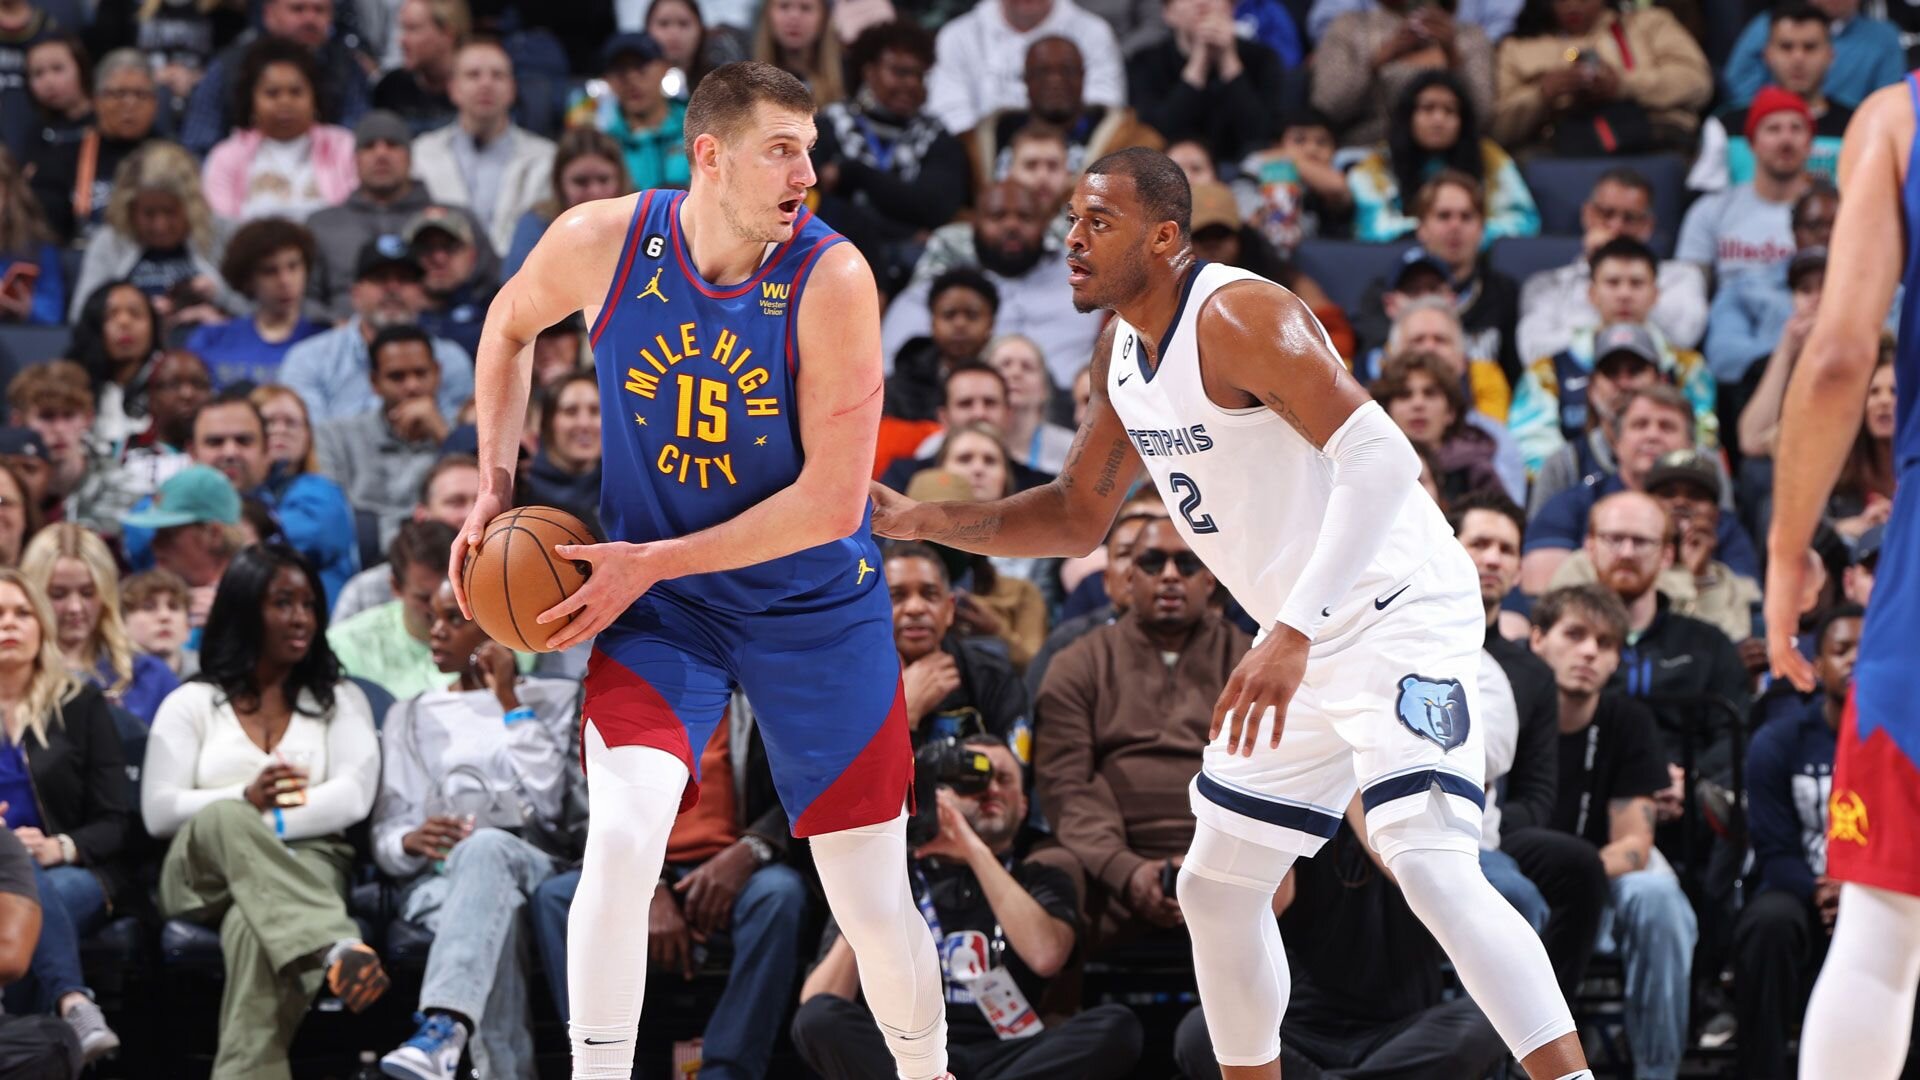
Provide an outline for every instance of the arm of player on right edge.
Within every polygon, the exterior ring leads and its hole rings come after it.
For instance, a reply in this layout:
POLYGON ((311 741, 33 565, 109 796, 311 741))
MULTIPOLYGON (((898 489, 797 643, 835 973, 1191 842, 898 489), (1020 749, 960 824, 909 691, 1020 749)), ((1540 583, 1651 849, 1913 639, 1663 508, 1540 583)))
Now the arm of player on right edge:
POLYGON ((1832 267, 1845 267, 1847 287, 1824 291, 1816 322, 1789 383, 1779 425, 1765 601, 1768 648, 1773 674, 1787 678, 1803 693, 1814 689, 1815 671, 1795 645, 1800 615, 1814 603, 1810 569, 1812 537, 1863 417, 1867 387, 1877 358, 1881 329, 1901 276, 1906 248, 1888 238, 1903 236, 1901 166, 1907 155, 1903 146, 1915 133, 1915 116, 1904 81, 1872 93, 1850 121, 1839 164, 1843 193, 1830 245, 1832 267))
POLYGON ((1085 556, 1102 542, 1140 469, 1139 458, 1104 389, 1115 330, 1111 321, 1099 336, 1092 359, 1091 392, 1087 416, 1075 438, 1061 474, 1050 483, 997 500, 982 502, 917 502, 875 482, 873 528, 878 535, 896 540, 925 540, 976 553, 1015 557, 1085 556))
POLYGON ((470 547, 477 548, 486 525, 511 503, 517 453, 531 388, 532 343, 541 331, 583 310, 592 326, 614 275, 638 195, 622 199, 588 202, 567 211, 547 229, 519 272, 506 283, 491 302, 475 356, 475 417, 481 485, 475 502, 449 554, 448 575, 463 614, 472 617, 461 574, 470 547))

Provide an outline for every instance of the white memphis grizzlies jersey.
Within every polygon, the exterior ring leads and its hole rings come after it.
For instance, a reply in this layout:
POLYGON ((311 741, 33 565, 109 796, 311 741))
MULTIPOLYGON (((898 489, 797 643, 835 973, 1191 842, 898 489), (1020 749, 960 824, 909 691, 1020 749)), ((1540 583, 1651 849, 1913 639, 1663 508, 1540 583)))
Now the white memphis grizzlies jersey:
MULTIPOLYGON (((1147 369, 1137 330, 1117 317, 1105 391, 1188 544, 1261 627, 1271 627, 1315 548, 1333 484, 1333 462, 1267 406, 1225 410, 1208 398, 1201 379, 1197 322, 1207 299, 1217 290, 1236 281, 1267 279, 1223 264, 1201 263, 1189 276, 1169 336, 1160 343, 1158 368, 1147 369)), ((1377 523, 1386 533, 1385 544, 1346 597, 1323 600, 1330 613, 1320 636, 1336 630, 1397 588, 1436 553, 1456 548, 1454 535, 1433 500, 1417 489, 1404 500, 1395 518, 1377 523)), ((1460 586, 1477 597, 1477 582, 1469 575, 1460 586)), ((1283 366, 1288 359, 1275 353, 1270 362, 1283 366)))

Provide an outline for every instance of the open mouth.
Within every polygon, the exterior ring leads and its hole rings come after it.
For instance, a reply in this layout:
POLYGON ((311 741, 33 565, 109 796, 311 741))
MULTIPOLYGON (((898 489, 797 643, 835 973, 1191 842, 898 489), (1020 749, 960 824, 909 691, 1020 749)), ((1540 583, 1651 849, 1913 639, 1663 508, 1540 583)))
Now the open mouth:
POLYGON ((784 220, 791 221, 795 218, 804 200, 800 196, 779 202, 778 208, 784 220))
POLYGON ((1092 271, 1082 263, 1069 259, 1067 262, 1070 284, 1079 285, 1092 276, 1092 271))

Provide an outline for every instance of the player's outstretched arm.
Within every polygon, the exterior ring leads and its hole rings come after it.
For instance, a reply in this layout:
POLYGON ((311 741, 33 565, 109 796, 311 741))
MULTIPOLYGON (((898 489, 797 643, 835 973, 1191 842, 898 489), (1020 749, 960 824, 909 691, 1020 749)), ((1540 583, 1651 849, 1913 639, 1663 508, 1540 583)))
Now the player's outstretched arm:
POLYGON ((1111 323, 1098 338, 1092 363, 1092 393, 1085 422, 1077 433, 1061 474, 1052 482, 1003 499, 984 502, 918 502, 877 483, 872 484, 875 532, 890 539, 926 540, 977 553, 1015 557, 1083 556, 1100 544, 1139 472, 1139 459, 1104 390, 1114 331, 1111 323))
POLYGON ((450 552, 448 574, 462 611, 471 617, 461 574, 470 547, 477 547, 485 526, 511 503, 515 464, 530 391, 533 342, 541 331, 582 310, 592 326, 613 277, 638 196, 586 203, 564 212, 547 230, 517 274, 506 283, 491 301, 475 356, 475 416, 481 484, 478 497, 450 552))
POLYGON ((1816 322, 1790 381, 1781 415, 1777 446, 1765 606, 1768 647, 1773 672, 1805 692, 1814 687, 1814 670, 1795 645, 1799 617, 1813 602, 1808 566, 1810 542, 1863 416, 1867 388, 1877 357, 1881 332, 1904 262, 1901 164, 1915 127, 1905 81, 1871 94, 1849 123, 1840 161, 1842 198, 1830 245, 1828 288, 1823 290, 1816 322))

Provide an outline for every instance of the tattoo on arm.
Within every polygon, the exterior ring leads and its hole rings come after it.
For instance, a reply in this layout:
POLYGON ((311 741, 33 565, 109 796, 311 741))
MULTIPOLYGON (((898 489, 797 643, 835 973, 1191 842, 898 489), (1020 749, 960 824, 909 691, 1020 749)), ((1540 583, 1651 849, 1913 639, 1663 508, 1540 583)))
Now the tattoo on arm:
POLYGON ((1129 442, 1123 439, 1113 441, 1093 488, 1096 495, 1104 497, 1112 493, 1129 451, 1129 442))
POLYGON ((930 541, 964 547, 967 543, 990 541, 999 535, 1003 520, 1003 514, 960 504, 945 504, 950 521, 944 528, 928 532, 923 538, 930 541))
POLYGON ((1643 868, 1645 861, 1645 856, 1637 849, 1630 849, 1623 853, 1626 861, 1633 869, 1638 870, 1643 868))
POLYGON ((1261 395, 1264 402, 1303 437, 1312 442, 1312 437, 1303 421, 1285 400, 1271 390, 1261 395))
POLYGON ((1643 820, 1649 832, 1654 830, 1656 822, 1656 816, 1654 807, 1649 803, 1643 801, 1640 805, 1643 820))

